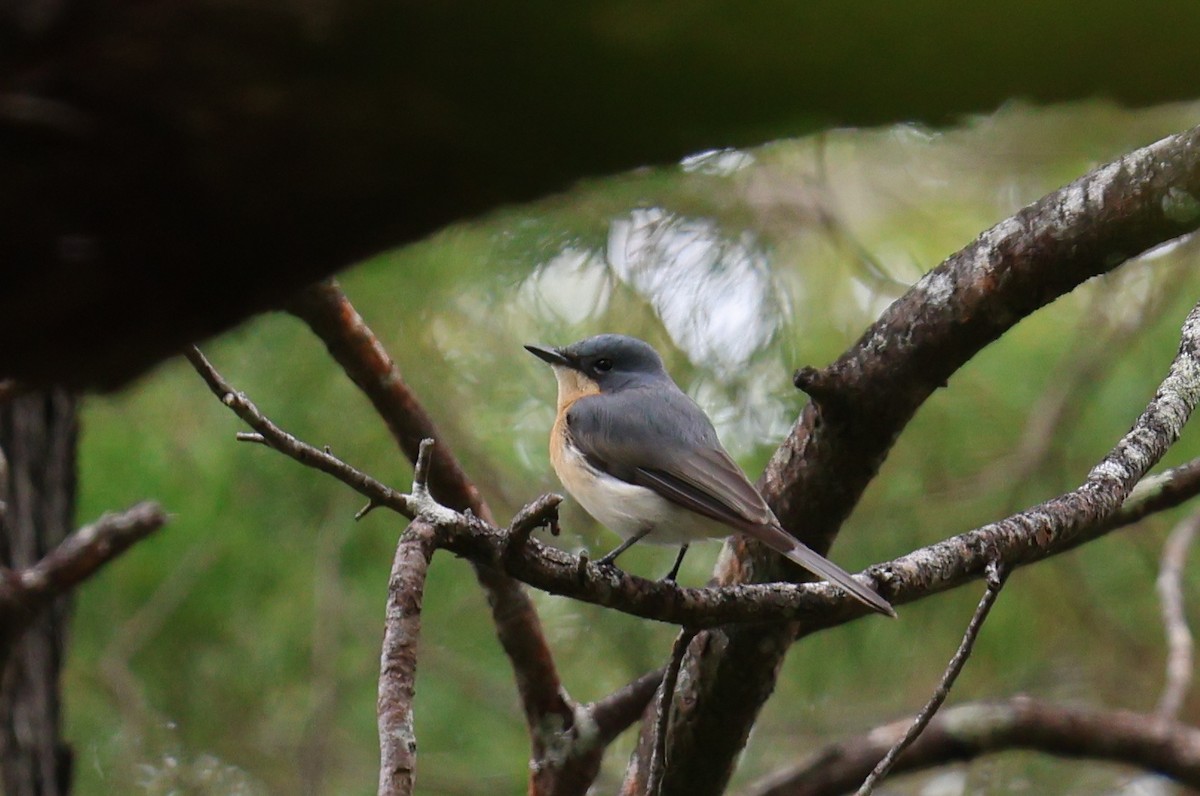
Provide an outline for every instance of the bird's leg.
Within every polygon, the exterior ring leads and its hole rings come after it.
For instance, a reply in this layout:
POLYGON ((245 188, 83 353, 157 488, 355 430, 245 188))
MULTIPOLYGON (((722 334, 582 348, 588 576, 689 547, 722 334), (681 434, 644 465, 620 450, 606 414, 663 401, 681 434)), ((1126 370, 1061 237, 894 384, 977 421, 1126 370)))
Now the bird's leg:
POLYGON ((689 548, 689 544, 684 543, 680 548, 679 552, 671 569, 663 579, 665 581, 674 583, 680 569, 683 559, 689 548))
POLYGON ((616 548, 595 562, 600 566, 612 565, 616 558, 634 544, 642 539, 650 533, 653 529, 652 527, 645 527, 626 539, 616 548))

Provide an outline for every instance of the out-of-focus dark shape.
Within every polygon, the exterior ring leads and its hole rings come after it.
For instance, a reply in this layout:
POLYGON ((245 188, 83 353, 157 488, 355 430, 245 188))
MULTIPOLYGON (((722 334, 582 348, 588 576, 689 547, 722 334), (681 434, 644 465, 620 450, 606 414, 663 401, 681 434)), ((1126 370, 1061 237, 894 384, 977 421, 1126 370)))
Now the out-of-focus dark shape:
POLYGON ((841 3, 805 1, 650 3, 619 0, 566 4, 528 0, 414 3, 391 0, 172 0, 150 3, 103 0, 2 0, 0 18, 0 378, 112 388, 184 345, 278 303, 299 286, 381 250, 417 239, 457 219, 564 188, 580 178, 668 160, 711 147, 750 144, 831 124, 871 124, 902 120, 946 121, 961 113, 990 110, 1012 96, 1045 102, 1098 96, 1138 105, 1197 96, 1200 60, 1194 57, 1200 5, 1181 0, 1133 5, 1115 0, 1004 0, 980 5, 934 0, 841 3))

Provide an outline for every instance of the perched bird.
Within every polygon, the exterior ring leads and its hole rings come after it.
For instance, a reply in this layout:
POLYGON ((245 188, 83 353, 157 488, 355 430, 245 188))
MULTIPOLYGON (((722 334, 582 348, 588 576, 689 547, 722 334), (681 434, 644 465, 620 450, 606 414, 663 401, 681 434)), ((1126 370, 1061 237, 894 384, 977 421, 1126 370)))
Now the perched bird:
POLYGON ((760 541, 806 569, 838 585, 874 611, 894 616, 893 608, 873 590, 857 582, 851 575, 786 532, 751 482, 723 448, 708 416, 671 380, 658 353, 647 342, 621 335, 603 334, 560 348, 526 344, 525 348, 552 366, 558 383, 557 416, 549 439, 552 467, 568 491, 594 518, 624 538, 624 542, 597 562, 608 565, 638 540, 683 545, 668 578, 674 580, 690 541, 725 537, 734 529, 760 541))

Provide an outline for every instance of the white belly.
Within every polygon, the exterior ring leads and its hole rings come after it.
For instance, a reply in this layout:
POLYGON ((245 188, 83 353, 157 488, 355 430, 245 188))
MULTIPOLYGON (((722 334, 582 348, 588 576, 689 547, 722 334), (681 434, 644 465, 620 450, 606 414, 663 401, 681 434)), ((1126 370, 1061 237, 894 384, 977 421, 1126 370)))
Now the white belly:
POLYGON ((628 538, 648 527, 652 529, 644 542, 677 545, 707 539, 723 538, 733 531, 729 527, 672 503, 648 488, 627 483, 594 469, 570 443, 564 446, 560 457, 551 457, 555 471, 565 487, 592 517, 624 538, 628 538))

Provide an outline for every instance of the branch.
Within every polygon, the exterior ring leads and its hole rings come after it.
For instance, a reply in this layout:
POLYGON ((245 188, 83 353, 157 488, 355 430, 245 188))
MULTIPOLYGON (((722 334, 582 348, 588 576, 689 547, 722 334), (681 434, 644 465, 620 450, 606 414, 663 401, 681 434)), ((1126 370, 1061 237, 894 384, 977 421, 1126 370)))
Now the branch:
POLYGON ((363 472, 352 467, 326 450, 321 450, 296 438, 270 421, 246 395, 236 391, 216 370, 196 346, 185 351, 185 356, 219 400, 233 411, 240 419, 257 432, 257 437, 238 436, 240 440, 261 443, 305 465, 326 473, 366 496, 376 505, 385 506, 411 519, 417 517, 417 508, 410 501, 410 497, 387 486, 363 472))
POLYGON ((970 655, 979 633, 1004 584, 1006 573, 998 565, 989 565, 986 590, 975 611, 959 646, 947 667, 933 695, 901 738, 891 747, 883 758, 871 771, 858 790, 856 796, 870 796, 878 782, 885 778, 893 768, 898 757, 917 740, 941 707, 970 655))
POLYGON ((640 717, 654 696, 663 679, 665 672, 663 668, 642 675, 622 688, 588 706, 589 712, 599 731, 601 739, 606 743, 610 742, 640 717))
MULTIPOLYGON (((1196 229, 1199 224, 1200 126, 1135 151, 1049 195, 981 234, 977 240, 939 265, 890 306, 856 343, 828 368, 802 370, 795 381, 813 397, 770 462, 758 485, 782 524, 817 551, 824 554, 905 427, 924 401, 977 353, 1026 316, 1094 276, 1114 269, 1128 257, 1196 229)), ((707 651, 703 665, 690 663, 684 709, 673 726, 672 750, 680 763, 668 772, 665 792, 703 796, 724 790, 762 706, 773 691, 775 679, 791 641, 814 627, 806 621, 800 625, 730 629, 707 651)), ((734 536, 717 577, 721 584, 797 576, 761 547, 734 536)), ((968 577, 978 577, 987 558, 979 556, 968 577)), ((954 581, 934 577, 927 587, 954 581)), ((630 765, 645 770, 645 757, 630 765)), ((644 722, 643 737, 653 730, 644 722)))
POLYGON ((1160 571, 1156 584, 1162 606, 1162 612, 1168 646, 1165 685, 1156 714, 1164 720, 1172 720, 1177 717, 1191 683, 1193 656, 1193 639, 1186 620, 1182 590, 1182 577, 1188 551, 1200 527, 1200 512, 1194 512, 1173 529, 1163 549, 1160 571))
POLYGON ((157 503, 142 502, 122 512, 105 514, 99 520, 76 531, 34 565, 20 570, 0 569, 0 660, 6 659, 8 648, 36 615, 58 597, 67 593, 134 544, 162 527, 168 518, 157 503))
POLYGON ((668 763, 667 739, 671 710, 682 662, 690 644, 697 634, 695 629, 684 627, 679 633, 673 645, 668 665, 659 690, 659 697, 655 717, 655 744, 650 763, 651 767, 645 792, 651 796, 657 796, 661 790, 662 779, 668 763))
POLYGON ((999 550, 1002 563, 1020 565, 1073 547, 1110 529, 1112 519, 1147 471, 1157 463, 1180 434, 1200 396, 1200 304, 1190 312, 1183 326, 1179 351, 1157 393, 1132 428, 1090 473, 1081 487, 1021 513, 906 556, 883 567, 878 576, 886 583, 897 577, 906 584, 903 590, 915 589, 922 593, 955 584, 966 573, 978 574, 988 562, 991 548, 999 550))
MULTIPOLYGON (((468 510, 488 522, 494 522, 490 508, 445 443, 431 416, 407 385, 391 357, 334 280, 327 280, 301 291, 289 304, 290 311, 304 321, 326 346, 330 354, 372 404, 410 460, 414 460, 422 439, 437 439, 441 441, 434 451, 428 489, 440 503, 462 512, 468 510)), ((554 778, 557 767, 546 762, 541 728, 548 723, 570 728, 575 719, 574 706, 562 684, 535 607, 520 585, 492 567, 475 565, 476 576, 487 597, 497 635, 513 669, 531 739, 534 777, 554 778)), ((552 790, 551 783, 543 783, 545 791, 552 790)))
MULTIPOLYGON (((900 757, 895 773, 918 771, 1017 748, 1059 756, 1126 764, 1168 777, 1192 788, 1200 787, 1200 730, 1150 715, 1123 711, 1091 710, 1044 703, 1025 696, 1005 702, 968 704, 946 710, 933 720, 926 732, 900 757)), ((899 721, 821 750, 800 765, 777 772, 747 788, 741 796, 835 796, 848 792, 867 774, 874 762, 905 732, 908 721, 899 721)))
MULTIPOLYGON (((417 663, 417 648, 421 627, 421 609, 428 567, 436 546, 436 530, 426 519, 419 519, 411 524, 402 535, 398 544, 389 579, 384 638, 382 648, 377 707, 381 757, 378 794, 382 796, 410 796, 414 792, 417 743, 413 723, 413 704, 417 663)), ((414 492, 418 483, 414 476, 414 492)))
MULTIPOLYGON (((654 620, 703 629, 731 623, 777 623, 781 620, 802 620, 807 632, 842 624, 868 613, 859 603, 828 583, 792 583, 748 584, 717 588, 683 588, 671 582, 646 580, 612 567, 602 567, 530 538, 516 546, 512 534, 477 517, 438 506, 434 501, 418 502, 276 427, 243 395, 234 392, 197 351, 189 356, 224 402, 261 432, 264 443, 301 463, 332 474, 371 500, 411 518, 423 512, 439 526, 439 545, 492 571, 501 571, 535 588, 654 620)), ((1079 489, 1012 516, 867 569, 862 576, 895 604, 910 602, 982 577, 990 556, 1010 568, 1052 556, 1200 494, 1200 459, 1146 480, 1117 512, 1107 515, 1097 511, 1088 524, 1072 513, 1084 499, 1097 501, 1102 486, 1114 487, 1110 500, 1118 502, 1128 487, 1109 483, 1109 475, 1130 467, 1130 481, 1137 467, 1153 465, 1179 429, 1159 416, 1164 406, 1176 406, 1176 392, 1162 389, 1140 420, 1079 489), (1158 451, 1135 466, 1133 458, 1146 438, 1152 438, 1158 451)), ((517 515, 536 516, 555 501, 547 496, 517 515)), ((1169 376, 1163 387, 1181 384, 1175 376, 1169 376)), ((1178 357, 1171 374, 1181 367, 1178 357)))

